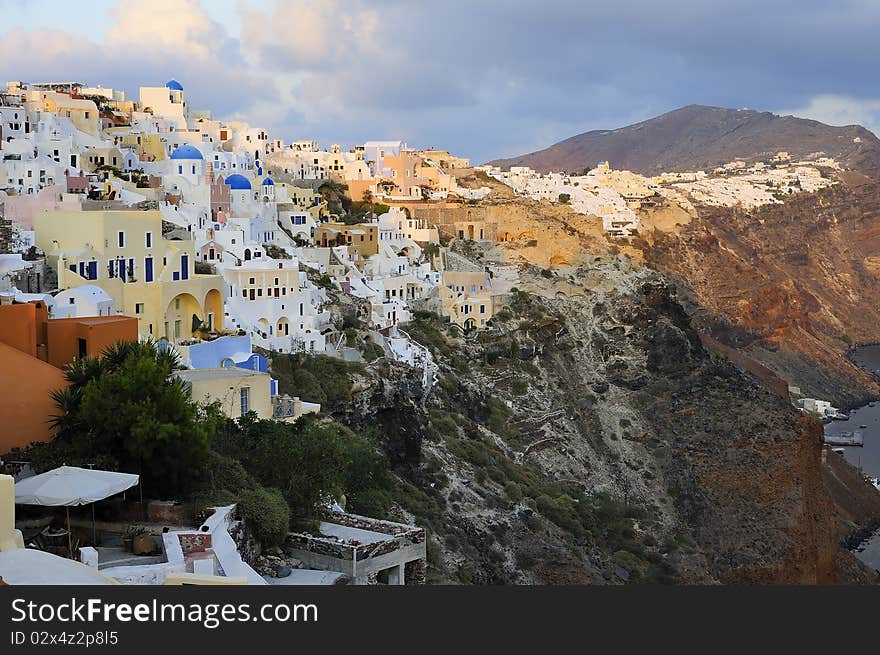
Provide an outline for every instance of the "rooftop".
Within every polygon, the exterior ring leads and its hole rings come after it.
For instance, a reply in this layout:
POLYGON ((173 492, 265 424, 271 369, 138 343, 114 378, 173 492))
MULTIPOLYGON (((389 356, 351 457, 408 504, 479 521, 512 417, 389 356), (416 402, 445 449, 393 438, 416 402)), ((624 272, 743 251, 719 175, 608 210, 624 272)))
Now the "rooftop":
POLYGON ((187 382, 211 380, 221 378, 227 378, 232 379, 268 375, 261 372, 235 367, 222 367, 218 368, 188 369, 175 372, 175 375, 187 382))

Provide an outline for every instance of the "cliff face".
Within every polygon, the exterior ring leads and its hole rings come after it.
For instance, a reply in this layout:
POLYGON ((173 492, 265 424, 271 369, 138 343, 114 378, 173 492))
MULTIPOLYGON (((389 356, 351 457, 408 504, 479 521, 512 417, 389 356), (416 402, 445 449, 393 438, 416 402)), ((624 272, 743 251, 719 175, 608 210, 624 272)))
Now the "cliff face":
POLYGON ((700 207, 698 217, 674 232, 650 234, 644 251, 647 262, 682 281, 693 296, 696 326, 721 342, 740 349, 813 397, 830 398, 843 405, 857 404, 880 391, 873 380, 845 358, 848 344, 880 341, 880 184, 863 180, 858 184, 845 184, 814 194, 803 194, 784 203, 749 212, 700 207))
POLYGON ((632 270, 626 259, 613 257, 564 277, 523 272, 519 291, 492 333, 466 339, 448 332, 441 322, 422 316, 407 330, 433 350, 442 367, 437 384, 425 403, 403 368, 374 365, 357 398, 336 417, 358 429, 371 429, 379 435, 401 481, 400 502, 404 516, 426 526, 432 536, 429 576, 434 580, 485 583, 617 583, 627 581, 668 581, 698 583, 825 583, 851 579, 860 568, 840 552, 838 523, 820 473, 821 425, 801 416, 785 401, 725 359, 705 349, 668 280, 646 268, 632 270))

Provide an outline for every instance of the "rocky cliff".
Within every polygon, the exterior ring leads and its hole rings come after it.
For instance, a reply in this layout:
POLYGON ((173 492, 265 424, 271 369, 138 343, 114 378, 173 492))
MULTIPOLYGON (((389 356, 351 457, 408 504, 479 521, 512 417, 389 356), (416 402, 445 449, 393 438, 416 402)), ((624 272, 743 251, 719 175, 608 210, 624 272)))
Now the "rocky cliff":
POLYGON ((441 367, 437 384, 426 399, 407 369, 381 363, 370 366, 353 401, 335 416, 358 430, 376 433, 399 476, 401 514, 426 526, 431 536, 429 575, 432 580, 473 583, 612 583, 643 581, 698 583, 822 583, 846 581, 869 574, 839 547, 843 529, 823 482, 820 466, 820 424, 803 417, 757 379, 704 347, 669 280, 646 267, 634 268, 624 257, 608 257, 564 276, 529 268, 521 274, 521 287, 489 333, 466 339, 429 315, 420 315, 407 330, 433 351, 441 367))
POLYGON ((721 342, 739 349, 789 381, 799 385, 807 396, 833 399, 842 406, 855 405, 879 393, 875 381, 845 358, 849 344, 880 341, 880 184, 860 178, 819 192, 797 196, 780 205, 773 205, 749 212, 722 208, 700 207, 696 218, 672 231, 647 233, 643 251, 648 263, 680 280, 691 299, 696 326, 721 342))

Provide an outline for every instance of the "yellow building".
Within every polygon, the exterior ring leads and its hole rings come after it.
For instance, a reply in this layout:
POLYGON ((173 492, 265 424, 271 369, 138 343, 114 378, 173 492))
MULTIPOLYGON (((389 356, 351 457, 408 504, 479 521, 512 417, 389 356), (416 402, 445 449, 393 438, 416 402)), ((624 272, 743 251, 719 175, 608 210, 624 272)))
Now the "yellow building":
POLYGON ((46 252, 48 263, 58 271, 58 288, 65 289, 88 284, 96 285, 108 292, 120 313, 137 317, 139 334, 173 341, 189 338, 202 326, 217 330, 223 329, 223 282, 221 276, 196 274, 193 269, 196 262, 194 241, 172 240, 163 238, 161 213, 157 211, 126 211, 105 210, 40 212, 34 216, 35 242, 46 252))
POLYGON ((166 143, 161 139, 162 135, 155 133, 150 134, 133 132, 131 127, 110 128, 107 133, 114 137, 114 143, 119 146, 133 149, 139 156, 145 155, 147 160, 152 161, 160 161, 166 159, 166 143))
POLYGON ((92 136, 98 136, 100 132, 100 118, 98 109, 94 101, 81 98, 72 98, 69 94, 50 91, 41 91, 39 102, 43 110, 60 116, 69 118, 77 129, 92 136))
POLYGON ((217 402, 225 416, 231 418, 238 418, 250 412, 255 412, 260 419, 273 419, 273 408, 271 400, 271 377, 266 373, 230 366, 219 368, 189 369, 175 372, 176 376, 190 389, 193 402, 208 404, 217 402))
POLYGON ((348 246, 357 251, 360 256, 365 259, 378 253, 379 249, 378 230, 377 225, 364 223, 348 225, 349 224, 328 222, 316 225, 314 240, 315 245, 322 247, 348 246))
POLYGON ((439 289, 442 314, 465 330, 486 329, 488 322, 495 313, 495 298, 491 288, 491 281, 487 273, 483 272, 457 271, 444 271, 441 275, 441 285, 439 289))

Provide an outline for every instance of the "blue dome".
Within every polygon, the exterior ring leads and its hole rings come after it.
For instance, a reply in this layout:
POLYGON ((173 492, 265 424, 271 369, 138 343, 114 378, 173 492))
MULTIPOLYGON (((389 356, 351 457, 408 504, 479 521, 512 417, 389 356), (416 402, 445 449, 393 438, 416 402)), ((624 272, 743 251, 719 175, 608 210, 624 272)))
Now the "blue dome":
POLYGON ((173 79, 165 83, 166 88, 179 91, 184 91, 183 86, 176 80, 173 79))
POLYGON ((177 148, 171 155, 170 159, 193 159, 202 160, 204 155, 195 147, 191 145, 184 145, 177 148))
POLYGON ((233 174, 225 179, 225 184, 229 186, 233 190, 250 190, 252 187, 248 179, 239 174, 233 174))
POLYGON ((266 177, 262 182, 262 186, 274 186, 275 184, 273 180, 269 177, 266 177))

